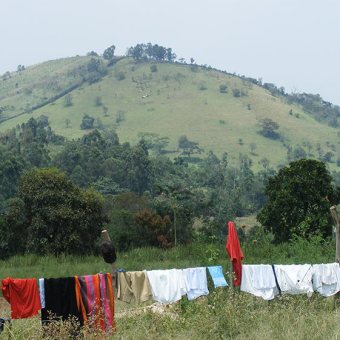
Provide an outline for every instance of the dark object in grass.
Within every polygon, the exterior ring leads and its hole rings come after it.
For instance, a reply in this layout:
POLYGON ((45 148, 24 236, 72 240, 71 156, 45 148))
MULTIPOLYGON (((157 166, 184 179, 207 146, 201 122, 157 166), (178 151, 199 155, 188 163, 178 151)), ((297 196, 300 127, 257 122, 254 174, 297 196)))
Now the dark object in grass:
POLYGON ((116 251, 111 241, 103 241, 101 245, 101 253, 103 258, 106 263, 113 264, 116 260, 116 251))
POLYGON ((12 323, 10 318, 0 318, 0 332, 1 334, 4 330, 5 323, 8 322, 10 330, 12 327, 12 323))

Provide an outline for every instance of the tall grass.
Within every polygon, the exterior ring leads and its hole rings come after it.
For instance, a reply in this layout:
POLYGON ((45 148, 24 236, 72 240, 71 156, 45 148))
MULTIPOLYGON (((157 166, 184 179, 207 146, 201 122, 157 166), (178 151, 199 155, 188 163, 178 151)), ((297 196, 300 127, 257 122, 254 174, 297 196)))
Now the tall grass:
MULTIPOLYGON (((140 270, 179 268, 214 265, 219 264, 229 269, 229 260, 226 254, 224 241, 217 243, 206 243, 196 242, 185 246, 181 245, 169 250, 164 250, 157 248, 139 248, 123 253, 118 253, 116 266, 129 271, 140 270)), ((9 276, 22 278, 27 277, 61 277, 90 274, 109 271, 111 267, 99 256, 61 256, 57 257, 51 256, 39 256, 31 254, 16 256, 0 261, 0 279, 9 276)), ((260 239, 255 242, 250 241, 242 244, 244 256, 244 263, 294 264, 311 263, 321 263, 334 262, 335 254, 335 241, 325 241, 317 237, 308 241, 298 238, 289 243, 277 245, 273 244, 267 239, 260 239)))

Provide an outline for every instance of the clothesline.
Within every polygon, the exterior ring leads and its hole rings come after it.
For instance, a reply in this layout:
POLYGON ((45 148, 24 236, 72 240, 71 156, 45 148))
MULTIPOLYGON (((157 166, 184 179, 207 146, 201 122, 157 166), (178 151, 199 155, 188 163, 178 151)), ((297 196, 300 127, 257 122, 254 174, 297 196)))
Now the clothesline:
MULTIPOLYGON (((2 289, 4 297, 11 305, 11 319, 25 318, 37 315, 41 309, 42 324, 48 324, 50 320, 60 319, 65 320, 70 316, 74 317, 79 321, 79 325, 88 325, 93 318, 92 326, 108 331, 115 329, 114 312, 114 293, 111 273, 100 274, 54 279, 19 279, 7 278, 2 280, 2 289)), ((129 303, 141 303, 152 299, 163 304, 168 304, 179 301, 185 294, 189 301, 209 294, 207 272, 210 274, 215 288, 228 286, 221 266, 210 266, 193 268, 132 271, 117 271, 117 299, 129 303)), ((340 291, 340 268, 338 263, 329 263, 327 264, 279 265, 257 264, 243 264, 240 291, 251 294, 266 300, 271 300, 282 294, 306 294, 310 297, 314 291, 325 297, 334 295, 340 291)))

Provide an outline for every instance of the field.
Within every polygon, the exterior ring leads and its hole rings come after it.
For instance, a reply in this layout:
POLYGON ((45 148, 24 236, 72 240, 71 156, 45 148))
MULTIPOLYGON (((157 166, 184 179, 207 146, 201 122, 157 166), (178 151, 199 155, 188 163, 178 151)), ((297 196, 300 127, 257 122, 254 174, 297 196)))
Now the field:
MULTIPOLYGON (((340 335, 340 325, 339 302, 333 298, 323 298, 315 293, 311 298, 303 295, 278 297, 273 301, 267 302, 230 288, 213 289, 209 280, 210 295, 190 302, 183 298, 179 303, 165 307, 154 305, 137 306, 125 304, 119 301, 115 302, 117 330, 111 338, 134 339, 185 339, 272 339, 334 339, 340 335)), ((225 272, 229 270, 229 262, 225 253, 224 244, 195 243, 166 251, 154 248, 136 249, 126 253, 118 254, 117 266, 130 270, 178 268, 221 264, 225 272)), ((81 258, 67 256, 57 257, 40 257, 29 255, 24 257, 16 257, 1 261, 0 272, 1 279, 8 276, 19 277, 57 277, 95 273, 110 270, 100 257, 90 256, 81 258)), ((278 246, 273 245, 264 239, 242 245, 245 256, 245 263, 319 263, 334 262, 335 242, 324 242, 318 239, 308 242, 301 239, 278 246)), ((39 318, 23 320, 14 320, 11 339, 33 339, 42 337, 39 318)), ((8 304, 1 298, 1 316, 9 316, 8 304)), ((65 338, 66 324, 56 331, 54 338, 65 338)), ((87 334, 85 338, 106 338, 98 334, 87 334)), ((7 329, 4 334, 9 334, 7 329)))
MULTIPOLYGON (((310 157, 316 157, 318 143, 324 152, 332 151, 339 140, 335 129, 318 122, 296 105, 286 103, 284 99, 275 97, 268 91, 241 78, 211 69, 179 64, 158 63, 156 72, 151 71, 151 63, 135 63, 130 59, 126 58, 117 62, 100 81, 92 84, 84 83, 71 92, 72 103, 66 106, 64 96, 40 108, 6 121, 0 122, 0 132, 27 121, 31 117, 48 116, 52 129, 70 139, 79 137, 90 130, 81 130, 80 126, 83 116, 87 114, 96 119, 96 125, 100 128, 115 128, 122 142, 137 143, 141 133, 154 133, 170 139, 167 148, 171 155, 178 155, 178 138, 184 134, 192 141, 199 142, 199 146, 206 152, 212 150, 220 156, 227 151, 232 162, 238 162, 239 153, 248 155, 253 161, 255 168, 260 168, 259 161, 265 157, 275 166, 286 162, 287 150, 283 143, 293 147, 304 145, 307 153, 306 142, 310 143, 310 157), (261 136, 259 122, 262 118, 269 118, 278 123, 282 140, 274 140, 261 136), (219 89, 220 85, 228 86, 226 93, 221 93, 219 89), (235 89, 240 90, 243 95, 236 97, 232 94, 235 89), (250 150, 255 143, 255 150, 250 150)), ((13 73, 11 78, 2 82, 6 85, 0 89, 0 106, 15 107, 12 111, 6 111, 5 116, 14 116, 29 106, 36 104, 54 96, 62 90, 80 82, 79 77, 73 75, 77 69, 88 62, 88 57, 75 57, 45 63, 31 67, 20 73, 13 73)), ((329 163, 331 169, 336 169, 336 163, 329 163)))

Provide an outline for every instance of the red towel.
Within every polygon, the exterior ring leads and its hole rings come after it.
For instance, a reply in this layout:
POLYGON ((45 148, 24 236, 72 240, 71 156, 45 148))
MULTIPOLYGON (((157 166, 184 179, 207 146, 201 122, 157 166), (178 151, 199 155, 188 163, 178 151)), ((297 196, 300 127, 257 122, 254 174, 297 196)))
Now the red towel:
POLYGON ((234 275, 234 280, 233 285, 236 286, 240 286, 241 282, 242 272, 242 261, 244 257, 240 245, 236 229, 234 222, 229 221, 228 224, 228 236, 226 244, 226 250, 228 253, 232 262, 233 270, 235 277, 234 275))
POLYGON ((4 298, 11 304, 11 318, 14 319, 26 318, 31 317, 38 314, 38 313, 41 308, 41 306, 38 286, 36 279, 14 279, 10 277, 2 280, 2 290, 4 298))

